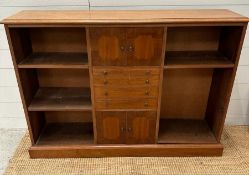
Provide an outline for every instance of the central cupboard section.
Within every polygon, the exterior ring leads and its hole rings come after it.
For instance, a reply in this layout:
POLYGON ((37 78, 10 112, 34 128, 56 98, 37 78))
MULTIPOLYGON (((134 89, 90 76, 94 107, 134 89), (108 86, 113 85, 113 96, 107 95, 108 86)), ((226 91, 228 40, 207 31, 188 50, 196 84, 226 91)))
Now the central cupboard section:
POLYGON ((96 123, 97 143, 102 144, 108 144, 112 143, 119 144, 146 144, 156 143, 156 131, 160 89, 161 73, 164 55, 163 50, 164 27, 106 27, 100 28, 96 27, 94 28, 89 28, 89 37, 91 52, 93 79, 93 86, 96 123))

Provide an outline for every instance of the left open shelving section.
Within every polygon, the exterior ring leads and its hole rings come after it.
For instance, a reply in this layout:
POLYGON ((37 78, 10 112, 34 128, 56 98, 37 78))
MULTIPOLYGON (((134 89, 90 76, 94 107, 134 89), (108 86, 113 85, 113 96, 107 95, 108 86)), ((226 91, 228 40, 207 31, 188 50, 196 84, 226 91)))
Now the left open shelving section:
POLYGON ((54 27, 50 26, 32 27, 27 26, 23 27, 8 27, 9 38, 13 50, 15 67, 20 88, 24 103, 24 105, 33 139, 32 144, 36 146, 55 146, 66 145, 70 146, 77 145, 93 144, 94 140, 92 116, 92 108, 87 48, 86 35, 86 28, 78 26, 58 26, 54 27))

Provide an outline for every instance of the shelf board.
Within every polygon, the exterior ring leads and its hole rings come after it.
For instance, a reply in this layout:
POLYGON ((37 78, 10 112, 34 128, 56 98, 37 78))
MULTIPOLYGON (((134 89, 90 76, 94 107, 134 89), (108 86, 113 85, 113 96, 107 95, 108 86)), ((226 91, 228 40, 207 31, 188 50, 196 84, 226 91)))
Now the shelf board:
POLYGON ((90 94, 90 89, 88 88, 57 88, 52 87, 50 88, 44 87, 46 88, 39 88, 37 92, 28 108, 29 111, 91 111, 92 109, 90 94))
POLYGON ((18 64, 18 68, 83 68, 87 69, 88 67, 88 61, 87 54, 85 53, 62 53, 54 52, 52 53, 33 53, 30 55, 20 63, 18 64))
POLYGON ((48 123, 44 128, 38 140, 37 141, 36 145, 56 145, 61 146, 72 145, 93 144, 93 130, 92 123, 82 123, 78 122, 76 123, 48 123))
POLYGON ((170 51, 166 53, 166 59, 164 68, 168 69, 187 68, 230 68, 234 67, 234 63, 220 53, 216 51, 187 51, 170 51))
POLYGON ((158 143, 175 143, 179 144, 180 143, 184 144, 195 143, 217 143, 216 139, 208 125, 205 120, 200 120, 180 119, 160 119, 159 133, 158 138, 158 143))

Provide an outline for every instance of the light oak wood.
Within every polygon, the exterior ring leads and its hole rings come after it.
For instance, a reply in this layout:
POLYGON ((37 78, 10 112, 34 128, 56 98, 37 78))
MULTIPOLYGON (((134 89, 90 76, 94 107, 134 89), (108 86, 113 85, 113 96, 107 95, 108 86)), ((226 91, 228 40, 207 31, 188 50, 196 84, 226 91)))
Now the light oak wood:
POLYGON ((227 10, 207 9, 195 10, 192 9, 188 10, 158 10, 136 11, 86 11, 23 11, 6 19, 1 22, 7 24, 26 24, 30 23, 37 24, 64 24, 68 23, 73 24, 94 24, 127 23, 175 23, 208 22, 248 22, 248 18, 231 11, 227 10))

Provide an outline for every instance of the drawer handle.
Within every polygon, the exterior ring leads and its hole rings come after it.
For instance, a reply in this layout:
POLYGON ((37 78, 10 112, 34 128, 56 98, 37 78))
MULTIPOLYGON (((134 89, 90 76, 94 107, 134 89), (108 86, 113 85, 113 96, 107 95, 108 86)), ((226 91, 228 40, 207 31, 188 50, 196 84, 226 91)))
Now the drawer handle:
POLYGON ((103 71, 103 74, 106 75, 109 73, 107 71, 103 71))
POLYGON ((121 132, 125 132, 125 128, 122 127, 121 130, 121 132))
POLYGON ((145 95, 149 95, 149 91, 147 91, 146 90, 145 95))
POLYGON ((128 49, 129 52, 133 52, 134 49, 133 46, 129 46, 128 49))
POLYGON ((121 51, 124 51, 125 49, 124 45, 123 47, 122 45, 120 48, 121 51))
POLYGON ((149 80, 148 79, 144 82, 147 84, 149 84, 149 80))
POLYGON ((104 95, 107 96, 108 96, 108 92, 105 92, 104 95))
POLYGON ((129 127, 128 130, 128 132, 131 132, 132 130, 133 129, 129 127))
POLYGON ((144 104, 145 107, 148 107, 148 103, 146 101, 144 104))
POLYGON ((104 84, 108 84, 108 81, 106 80, 104 80, 104 84))

